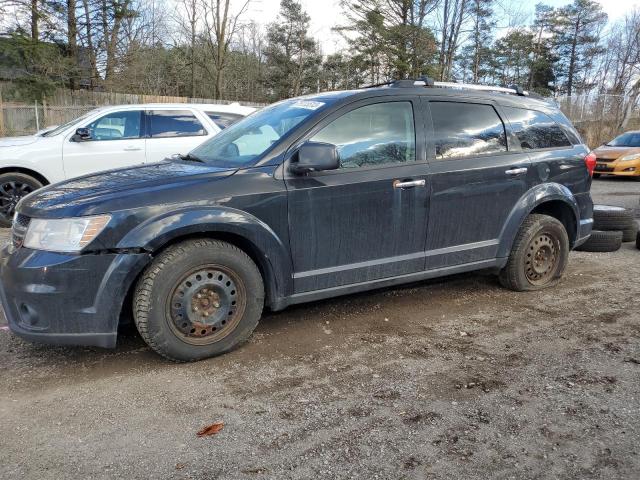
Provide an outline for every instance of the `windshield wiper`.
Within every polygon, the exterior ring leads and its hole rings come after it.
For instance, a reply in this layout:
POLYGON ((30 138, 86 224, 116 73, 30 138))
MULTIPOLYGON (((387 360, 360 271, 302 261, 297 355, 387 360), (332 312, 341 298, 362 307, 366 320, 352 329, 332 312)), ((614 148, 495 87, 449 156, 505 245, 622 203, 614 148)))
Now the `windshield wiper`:
POLYGON ((197 156, 190 153, 189 154, 183 155, 182 154, 178 155, 179 158, 183 160, 192 161, 202 163, 206 163, 205 160, 197 156))

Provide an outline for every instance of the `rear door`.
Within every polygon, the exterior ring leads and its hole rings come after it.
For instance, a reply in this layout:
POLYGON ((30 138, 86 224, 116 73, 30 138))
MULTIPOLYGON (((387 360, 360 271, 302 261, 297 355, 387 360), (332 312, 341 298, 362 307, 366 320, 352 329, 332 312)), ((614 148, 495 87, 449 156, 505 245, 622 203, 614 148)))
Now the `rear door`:
POLYGON ((147 129, 146 148, 146 157, 148 163, 158 162, 175 154, 186 154, 206 140, 208 131, 204 121, 198 117, 195 111, 188 109, 154 109, 146 112, 147 129))
POLYGON ((90 140, 76 142, 71 140, 71 135, 65 139, 63 146, 63 161, 66 178, 71 178, 94 172, 141 164, 145 162, 145 141, 143 137, 143 112, 139 110, 124 110, 105 114, 83 126, 89 129, 91 136, 90 140))
POLYGON ((420 111, 420 102, 410 97, 393 96, 358 102, 334 113, 318 125, 304 140, 330 143, 337 146, 342 167, 336 170, 297 175, 287 172, 285 178, 288 194, 290 241, 294 271, 294 286, 296 293, 324 289, 416 272, 424 270, 424 254, 428 207, 427 167, 424 143, 423 117, 420 111))
POLYGON ((496 105, 490 102, 440 99, 424 100, 428 105, 430 125, 429 144, 431 201, 427 239, 427 269, 431 269, 491 259, 496 256, 500 234, 511 211, 530 185, 530 158, 517 147, 517 151, 509 150, 507 144, 507 130, 496 105))

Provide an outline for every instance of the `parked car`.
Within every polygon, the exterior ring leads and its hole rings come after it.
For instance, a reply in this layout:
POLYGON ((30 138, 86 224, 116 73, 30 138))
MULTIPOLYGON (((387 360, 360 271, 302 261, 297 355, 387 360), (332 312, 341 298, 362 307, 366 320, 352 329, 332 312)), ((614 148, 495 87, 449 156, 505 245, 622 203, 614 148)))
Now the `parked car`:
POLYGON ((238 105, 190 104, 144 104, 106 107, 98 108, 64 125, 42 130, 35 135, 0 139, 0 226, 10 226, 15 207, 20 198, 44 185, 87 174, 117 168, 160 161, 170 155, 188 152, 226 127, 253 112, 255 108, 238 105))
POLYGON ((594 176, 596 179, 602 175, 610 175, 634 177, 640 179, 640 131, 630 131, 620 135, 609 142, 595 149, 594 152, 597 158, 597 163, 594 176))
POLYGON ((400 81, 385 87, 325 93, 282 101, 251 115, 182 157, 144 166, 95 174, 53 185, 25 197, 17 207, 12 243, 2 253, 0 261, 1 298, 11 331, 27 339, 51 343, 115 347, 122 310, 130 310, 141 336, 156 352, 174 360, 189 361, 227 352, 246 340, 257 325, 264 307, 277 311, 294 304, 484 268, 496 272, 504 286, 521 292, 552 286, 564 272, 570 250, 586 241, 592 229, 591 175, 596 161, 568 120, 554 105, 521 94, 522 90, 483 91, 481 87, 426 82, 400 81))

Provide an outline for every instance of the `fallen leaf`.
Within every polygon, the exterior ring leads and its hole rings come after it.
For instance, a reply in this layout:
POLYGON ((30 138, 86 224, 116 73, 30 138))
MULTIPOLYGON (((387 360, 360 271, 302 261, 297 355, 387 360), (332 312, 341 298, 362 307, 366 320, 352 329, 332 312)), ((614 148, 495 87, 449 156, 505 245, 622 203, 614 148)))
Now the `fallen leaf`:
POLYGON ((224 422, 217 422, 203 428, 197 432, 197 436, 201 437, 204 436, 214 435, 222 430, 224 426, 224 422))
POLYGON ((186 465, 182 463, 177 463, 175 467, 176 470, 180 470, 184 468, 186 465))

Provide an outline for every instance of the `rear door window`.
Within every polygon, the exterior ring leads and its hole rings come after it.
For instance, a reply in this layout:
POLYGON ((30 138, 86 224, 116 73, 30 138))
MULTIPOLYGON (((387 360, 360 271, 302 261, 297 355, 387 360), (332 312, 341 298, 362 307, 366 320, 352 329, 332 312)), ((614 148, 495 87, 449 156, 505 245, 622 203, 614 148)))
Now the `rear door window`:
POLYGON ((554 121, 551 117, 541 112, 532 110, 514 107, 503 107, 506 116, 510 124, 520 143, 522 150, 534 149, 555 148, 570 147, 572 144, 560 125, 554 121))
POLYGON ((435 151, 436 159, 447 159, 492 154, 508 151, 504 125, 493 106, 484 104, 432 101, 430 107, 433 123, 435 151))
POLYGON ((235 123, 244 118, 242 115, 229 113, 210 112, 206 112, 206 114, 220 129, 224 129, 229 126, 235 123))
POLYGON ((201 123, 190 110, 154 110, 148 112, 149 134, 152 138, 162 138, 192 136, 206 135, 206 131, 201 123))

